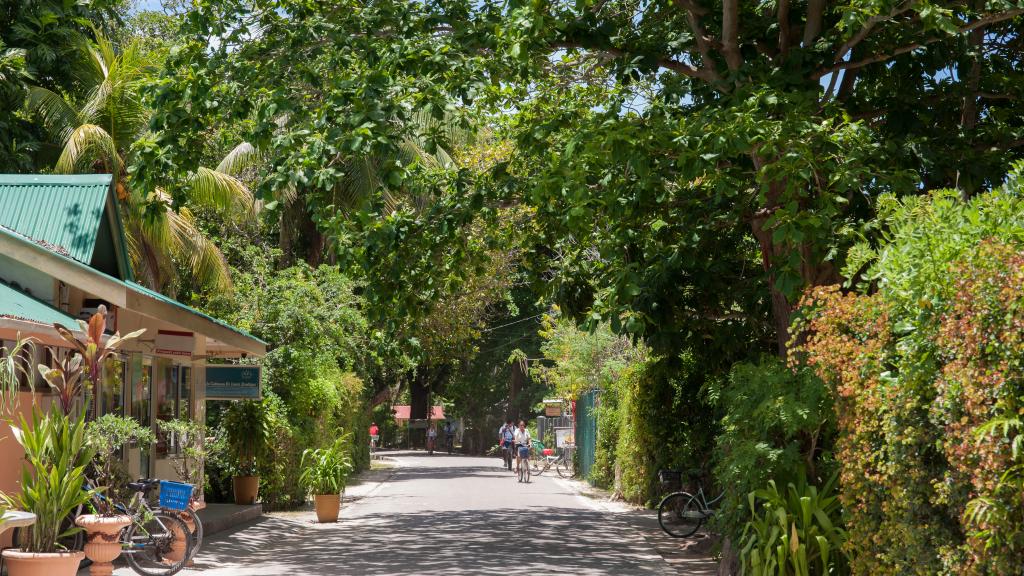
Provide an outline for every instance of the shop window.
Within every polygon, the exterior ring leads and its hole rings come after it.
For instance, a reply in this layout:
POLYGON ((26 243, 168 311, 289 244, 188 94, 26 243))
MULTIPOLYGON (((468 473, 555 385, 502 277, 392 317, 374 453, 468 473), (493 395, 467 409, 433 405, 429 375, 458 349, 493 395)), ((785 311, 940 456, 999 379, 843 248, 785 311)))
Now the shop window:
MULTIPOLYGON (((154 389, 158 420, 191 419, 191 367, 175 364, 170 360, 158 358, 154 360, 155 385, 154 389)), ((174 435, 161 433, 158 429, 156 450, 158 458, 179 453, 180 448, 174 435)))

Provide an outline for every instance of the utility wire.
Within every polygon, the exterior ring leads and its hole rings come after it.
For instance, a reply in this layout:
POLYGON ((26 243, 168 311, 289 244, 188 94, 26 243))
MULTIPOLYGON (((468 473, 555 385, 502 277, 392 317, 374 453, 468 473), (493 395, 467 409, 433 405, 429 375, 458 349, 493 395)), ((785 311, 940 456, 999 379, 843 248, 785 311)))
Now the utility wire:
POLYGON ((518 320, 499 326, 482 330, 480 331, 483 333, 494 331, 503 328, 540 317, 546 313, 541 313, 531 317, 518 320))

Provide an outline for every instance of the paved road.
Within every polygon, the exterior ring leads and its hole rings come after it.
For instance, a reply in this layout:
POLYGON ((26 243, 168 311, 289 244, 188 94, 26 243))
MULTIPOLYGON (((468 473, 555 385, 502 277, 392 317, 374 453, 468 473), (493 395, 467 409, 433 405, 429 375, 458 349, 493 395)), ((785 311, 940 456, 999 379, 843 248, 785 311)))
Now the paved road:
MULTIPOLYGON (((339 524, 314 524, 312 512, 269 516, 242 528, 210 538, 193 569, 183 572, 208 576, 330 575, 509 574, 708 574, 669 564, 624 515, 611 514, 587 498, 577 495, 566 482, 549 476, 553 470, 527 484, 519 484, 512 474, 499 468, 497 459, 406 453, 394 455, 397 466, 388 479, 343 508, 339 524)), ((122 567, 115 574, 131 574, 122 567)))

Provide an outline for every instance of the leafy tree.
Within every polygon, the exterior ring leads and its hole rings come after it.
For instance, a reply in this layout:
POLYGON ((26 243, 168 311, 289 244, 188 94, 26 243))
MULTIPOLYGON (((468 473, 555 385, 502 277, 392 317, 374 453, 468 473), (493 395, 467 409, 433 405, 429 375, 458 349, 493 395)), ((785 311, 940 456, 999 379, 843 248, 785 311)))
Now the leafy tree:
POLYGON ((116 0, 92 0, 77 2, 64 2, 56 0, 2 0, 0 4, 0 172, 30 171, 38 168, 45 138, 40 128, 32 123, 23 110, 30 85, 39 85, 54 90, 71 90, 77 85, 75 65, 80 45, 85 42, 90 27, 109 28, 117 19, 121 3, 116 0))
MULTIPOLYGON (((230 283, 227 267, 219 250, 196 226, 193 215, 187 206, 174 206, 173 198, 161 187, 147 193, 134 185, 125 163, 148 146, 145 135, 151 110, 143 94, 143 87, 152 72, 151 62, 158 54, 144 52, 138 41, 132 40, 120 51, 101 34, 94 43, 81 46, 84 61, 76 72, 81 79, 82 89, 75 93, 62 94, 41 86, 34 86, 29 89, 28 107, 63 148, 54 168, 61 173, 95 171, 113 174, 126 221, 129 252, 135 273, 153 288, 168 290, 174 278, 174 260, 184 261, 197 281, 224 290, 230 283)), ((224 173, 200 167, 177 181, 165 181, 163 185, 176 189, 193 203, 215 209, 225 216, 239 218, 250 217, 253 210, 251 193, 240 181, 224 173)))

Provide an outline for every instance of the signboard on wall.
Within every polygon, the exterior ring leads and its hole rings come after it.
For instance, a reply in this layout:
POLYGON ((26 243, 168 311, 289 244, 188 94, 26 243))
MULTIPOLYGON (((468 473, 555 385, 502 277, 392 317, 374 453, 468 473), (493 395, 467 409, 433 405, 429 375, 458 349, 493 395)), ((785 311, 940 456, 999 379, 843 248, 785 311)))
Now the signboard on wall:
POLYGON ((544 415, 547 417, 558 417, 562 416, 562 409, 563 401, 560 399, 544 399, 545 410, 544 415))
POLYGON ((233 400, 256 399, 261 398, 261 367, 254 365, 209 365, 205 367, 206 375, 206 399, 211 400, 233 400))
POLYGON ((155 346, 154 351, 159 354, 163 354, 176 356, 191 357, 194 349, 194 334, 189 332, 162 330, 158 330, 155 340, 155 346))

